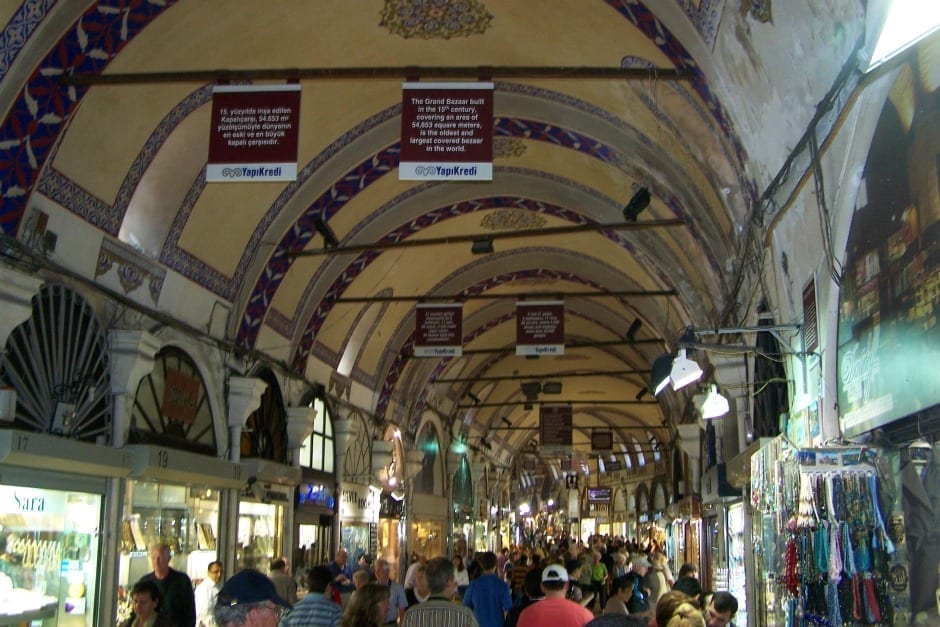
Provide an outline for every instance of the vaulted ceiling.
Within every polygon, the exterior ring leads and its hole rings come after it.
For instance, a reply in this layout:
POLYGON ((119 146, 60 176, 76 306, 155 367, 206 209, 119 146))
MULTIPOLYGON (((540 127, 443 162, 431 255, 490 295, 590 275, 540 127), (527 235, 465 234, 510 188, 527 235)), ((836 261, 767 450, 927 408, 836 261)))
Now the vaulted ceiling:
POLYGON ((859 2, 826 2, 826 9, 786 7, 769 22, 770 2, 579 0, 359 0, 113 1, 3 4, 5 53, 1 88, 2 229, 26 241, 37 210, 46 213, 59 238, 55 256, 64 266, 246 350, 265 352, 315 381, 349 384, 354 401, 376 416, 413 433, 423 412, 434 411, 475 446, 507 461, 537 435, 538 412, 525 408, 521 382, 559 380, 563 391, 538 400, 573 403, 576 446, 586 451, 592 429, 613 428, 616 441, 649 452, 649 439, 667 443, 688 399, 645 395, 652 360, 674 347, 683 328, 753 322, 759 294, 753 244, 757 201, 865 24, 859 2), (302 81, 297 181, 289 183, 209 183, 205 182, 213 80, 184 73, 288 68, 338 70, 302 81), (494 82, 494 153, 492 182, 417 182, 398 179, 403 74, 391 77, 376 68, 412 68, 422 80, 453 80, 446 71, 420 76, 422 67, 489 68, 494 82), (561 297, 565 304, 565 355, 530 360, 515 354, 515 301, 561 297), (413 357, 416 303, 431 300, 463 302, 464 356, 451 359, 413 357), (634 226, 494 241, 495 252, 475 256, 465 240, 430 246, 408 245, 422 239, 462 237, 576 225, 623 224, 623 207, 643 187, 653 198, 634 226), (821 33, 832 56, 810 64, 796 45, 787 60, 776 38, 811 39, 821 33), (329 224, 341 246, 327 251, 315 227, 317 217, 329 224), (591 77, 566 76, 561 67, 624 70, 591 77), (511 75, 507 68, 559 68, 556 76, 511 75), (800 65, 801 83, 784 86, 774 79, 793 75, 800 65), (86 79, 65 86, 61 77, 86 79))

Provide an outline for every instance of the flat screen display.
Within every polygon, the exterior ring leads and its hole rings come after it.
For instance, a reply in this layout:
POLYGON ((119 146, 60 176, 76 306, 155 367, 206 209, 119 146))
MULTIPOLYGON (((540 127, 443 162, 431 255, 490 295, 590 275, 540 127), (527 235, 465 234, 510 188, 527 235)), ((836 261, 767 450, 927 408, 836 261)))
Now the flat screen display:
POLYGON ((608 503, 611 501, 612 489, 608 487, 596 487, 594 488, 588 488, 587 491, 588 502, 593 503, 608 503))

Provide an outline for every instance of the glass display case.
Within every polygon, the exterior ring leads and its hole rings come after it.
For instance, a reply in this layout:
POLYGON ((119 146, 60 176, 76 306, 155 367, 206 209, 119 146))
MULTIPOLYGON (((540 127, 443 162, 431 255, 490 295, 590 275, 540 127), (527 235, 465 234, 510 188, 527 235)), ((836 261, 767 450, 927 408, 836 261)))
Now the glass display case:
POLYGON ((727 513, 728 575, 727 590, 736 597, 739 603, 738 613, 733 619, 736 624, 741 625, 747 624, 747 607, 745 557, 745 515, 743 503, 738 502, 729 506, 727 513))
POLYGON ((444 548, 443 527, 443 521, 434 521, 430 520, 412 523, 411 528, 413 542, 413 553, 427 557, 446 555, 444 548))
POLYGON ((123 512, 121 549, 118 582, 124 592, 152 569, 149 557, 149 548, 157 543, 166 543, 172 551, 170 566, 195 579, 204 578, 208 563, 216 559, 216 544, 219 513, 219 492, 215 489, 192 486, 185 486, 128 480, 123 512))
POLYGON ((401 579, 399 571, 401 567, 400 557, 401 548, 400 539, 401 523, 400 519, 384 518, 380 518, 379 527, 379 533, 377 558, 384 558, 389 562, 391 579, 398 581, 401 579))
POLYGON ((252 568, 266 573, 275 557, 281 557, 283 529, 284 505, 243 500, 239 504, 236 553, 236 572, 245 568, 252 568))
POLYGON ((367 523, 344 523, 341 526, 341 546, 346 549, 349 557, 349 563, 356 564, 360 556, 364 554, 372 556, 370 552, 370 548, 372 540, 372 530, 374 526, 367 523))
POLYGON ((101 495, 73 492, 0 485, 0 624, 56 625, 69 627, 94 624, 100 554, 99 547, 99 531, 102 512, 101 495))

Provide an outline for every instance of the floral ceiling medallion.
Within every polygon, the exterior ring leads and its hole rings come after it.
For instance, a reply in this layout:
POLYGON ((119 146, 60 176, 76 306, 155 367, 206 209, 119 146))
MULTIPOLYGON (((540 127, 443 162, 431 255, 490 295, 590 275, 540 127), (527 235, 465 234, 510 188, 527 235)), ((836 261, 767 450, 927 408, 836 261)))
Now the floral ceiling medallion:
POLYGON ((427 39, 437 38, 446 39, 461 36, 465 37, 485 32, 493 17, 485 8, 483 4, 475 0, 386 0, 380 24, 393 33, 407 39, 416 37, 427 39))

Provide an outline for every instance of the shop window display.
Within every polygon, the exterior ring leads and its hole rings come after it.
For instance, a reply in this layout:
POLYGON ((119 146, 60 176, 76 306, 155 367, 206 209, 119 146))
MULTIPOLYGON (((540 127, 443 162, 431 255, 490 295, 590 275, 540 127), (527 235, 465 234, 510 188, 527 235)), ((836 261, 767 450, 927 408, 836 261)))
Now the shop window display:
POLYGON ((204 578, 209 563, 217 558, 217 530, 219 514, 218 490, 202 487, 170 485, 129 480, 126 494, 122 527, 121 553, 118 577, 120 606, 118 610, 119 616, 130 612, 125 593, 144 575, 152 571, 148 549, 156 543, 164 543, 169 546, 172 554, 170 565, 173 569, 184 572, 192 579, 204 578))
POLYGON ((236 570, 250 567, 267 573, 276 553, 280 556, 282 525, 284 507, 280 505, 242 500, 239 505, 236 557, 236 570))
POLYGON ((420 521, 412 524, 412 536, 414 539, 414 550, 418 555, 422 555, 429 558, 437 556, 445 555, 443 543, 443 521, 420 521))
POLYGON ((361 555, 365 554, 371 556, 370 551, 372 536, 372 529, 375 525, 350 523, 342 525, 341 536, 341 543, 348 553, 350 563, 355 564, 361 555))
POLYGON ((20 624, 76 626, 94 624, 99 554, 99 526, 101 518, 101 495, 0 485, 0 624, 20 624))

